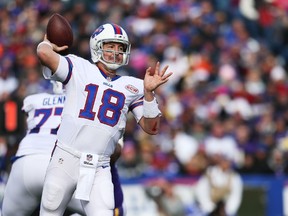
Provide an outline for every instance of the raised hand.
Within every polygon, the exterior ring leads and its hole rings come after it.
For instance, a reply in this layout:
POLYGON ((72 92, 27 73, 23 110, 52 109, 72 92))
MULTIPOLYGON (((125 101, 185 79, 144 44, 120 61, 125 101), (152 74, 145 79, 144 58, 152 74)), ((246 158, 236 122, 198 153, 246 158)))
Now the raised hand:
POLYGON ((174 73, 170 72, 167 75, 166 72, 169 66, 165 66, 160 72, 160 64, 158 61, 155 68, 155 71, 151 71, 152 69, 150 66, 146 71, 144 79, 144 89, 146 92, 150 92, 154 91, 161 85, 165 83, 169 80, 169 77, 174 73))

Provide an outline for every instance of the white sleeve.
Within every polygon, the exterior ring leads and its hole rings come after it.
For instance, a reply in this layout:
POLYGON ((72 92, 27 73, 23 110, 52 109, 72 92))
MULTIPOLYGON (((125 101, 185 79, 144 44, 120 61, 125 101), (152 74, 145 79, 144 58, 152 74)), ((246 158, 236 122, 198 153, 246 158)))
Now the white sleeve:
POLYGON ((227 215, 235 215, 237 212, 241 204, 243 189, 243 183, 241 178, 238 174, 234 174, 232 178, 231 187, 231 191, 226 201, 225 208, 227 215))
POLYGON ((60 55, 59 64, 57 69, 53 75, 52 72, 48 67, 44 66, 43 65, 42 72, 45 79, 49 79, 57 81, 64 82, 72 71, 72 64, 70 59, 68 56, 67 58, 60 55))
POLYGON ((27 113, 33 109, 33 104, 31 102, 31 96, 27 96, 23 101, 22 111, 26 112, 27 113))
POLYGON ((134 77, 126 80, 124 80, 128 83, 133 83, 133 87, 138 90, 137 91, 136 95, 132 102, 129 106, 129 109, 132 113, 137 122, 138 123, 143 116, 143 107, 144 91, 144 87, 143 80, 134 77))
POLYGON ((143 116, 143 105, 139 105, 139 106, 134 108, 132 111, 132 113, 137 122, 138 123, 143 116))
POLYGON ((45 79, 50 79, 51 75, 52 77, 52 72, 48 67, 44 66, 42 68, 42 73, 45 79))
POLYGON ((196 199, 198 200, 200 207, 203 212, 207 213, 211 212, 215 208, 215 204, 212 201, 210 197, 210 186, 208 178, 204 175, 198 180, 195 190, 196 199))

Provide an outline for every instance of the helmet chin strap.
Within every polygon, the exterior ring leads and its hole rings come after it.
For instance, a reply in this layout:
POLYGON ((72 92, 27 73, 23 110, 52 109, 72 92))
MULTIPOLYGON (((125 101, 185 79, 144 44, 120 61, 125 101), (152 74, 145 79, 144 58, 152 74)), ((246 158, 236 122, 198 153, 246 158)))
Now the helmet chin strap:
POLYGON ((116 64, 112 64, 105 61, 101 59, 100 60, 101 62, 106 65, 108 69, 113 70, 114 70, 118 69, 121 65, 116 64))

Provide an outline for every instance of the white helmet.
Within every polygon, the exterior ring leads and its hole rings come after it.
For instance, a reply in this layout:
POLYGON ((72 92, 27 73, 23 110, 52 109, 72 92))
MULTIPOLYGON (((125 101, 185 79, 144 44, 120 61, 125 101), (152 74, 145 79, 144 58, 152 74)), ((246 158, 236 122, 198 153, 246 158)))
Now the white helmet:
POLYGON ((128 64, 129 60, 130 53, 130 49, 131 45, 129 41, 128 36, 124 29, 116 24, 109 23, 101 26, 97 28, 91 36, 90 39, 90 48, 92 61, 95 63, 99 61, 106 65, 109 69, 114 70, 115 70, 121 66, 126 65, 128 64), (123 57, 123 61, 120 64, 115 62, 107 62, 103 57, 103 44, 108 42, 115 42, 120 43, 124 45, 123 57))
POLYGON ((62 83, 58 81, 51 80, 50 82, 52 83, 53 87, 53 92, 56 94, 63 94, 64 92, 64 87, 62 83))

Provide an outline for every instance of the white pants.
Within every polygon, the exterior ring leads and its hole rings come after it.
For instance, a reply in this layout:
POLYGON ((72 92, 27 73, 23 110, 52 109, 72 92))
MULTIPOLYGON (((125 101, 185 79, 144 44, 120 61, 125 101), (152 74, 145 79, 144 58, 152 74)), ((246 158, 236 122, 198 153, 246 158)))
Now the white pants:
MULTIPOLYGON (((16 160, 13 164, 11 170, 5 190, 2 208, 2 216, 30 216, 35 209, 40 205, 42 191, 44 183, 45 174, 50 160, 50 154, 35 154, 33 155, 27 155, 16 160)), ((74 199, 69 203, 68 208, 71 210, 84 215, 83 209, 79 200, 74 199)))
MULTIPOLYGON (((56 147, 51 161, 48 167, 43 190, 40 213, 41 216, 62 216, 70 199, 75 191, 79 174, 79 158, 58 147, 56 147)), ((95 176, 90 196, 90 201, 81 201, 81 203, 87 216, 113 216, 114 202, 114 198, 113 187, 109 163, 108 166, 101 166, 97 167, 95 176)))

